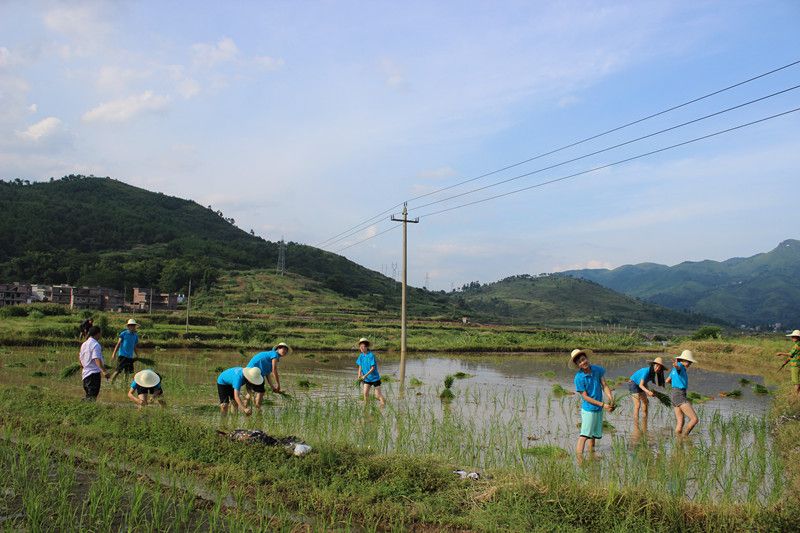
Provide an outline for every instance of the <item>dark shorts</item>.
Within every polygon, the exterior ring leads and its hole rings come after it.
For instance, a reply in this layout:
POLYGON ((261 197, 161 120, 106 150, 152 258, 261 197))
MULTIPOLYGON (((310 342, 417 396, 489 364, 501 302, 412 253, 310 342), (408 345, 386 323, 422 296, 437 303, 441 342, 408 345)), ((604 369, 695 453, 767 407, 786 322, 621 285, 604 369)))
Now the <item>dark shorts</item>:
POLYGON ((364 384, 369 386, 376 387, 380 387, 382 383, 381 384, 381 380, 376 380, 378 381, 370 382, 364 382, 364 384))
POLYGON ((265 382, 259 385, 255 385, 250 383, 251 382, 245 382, 246 390, 247 390, 251 392, 258 393, 264 393, 266 389, 265 388, 265 382))
POLYGON ((640 393, 645 393, 640 388, 638 384, 632 381, 629 381, 628 386, 629 392, 633 394, 640 393))
POLYGON ((683 404, 688 402, 686 389, 673 388, 671 392, 671 402, 673 407, 678 407, 683 404))
POLYGON ((118 360, 118 364, 116 370, 117 372, 134 373, 133 358, 123 357, 125 356, 119 356, 118 360))
POLYGON ((160 395, 163 393, 162 389, 160 385, 154 387, 148 388, 143 387, 137 384, 135 391, 137 395, 144 395, 148 394, 156 396, 156 395, 160 395))
POLYGON ((83 387, 86 395, 85 398, 88 399, 96 399, 99 394, 101 385, 101 373, 94 373, 83 379, 83 387))
POLYGON ((218 393, 220 404, 226 404, 230 402, 235 402, 234 395, 234 388, 230 385, 222 385, 218 383, 217 385, 218 393))

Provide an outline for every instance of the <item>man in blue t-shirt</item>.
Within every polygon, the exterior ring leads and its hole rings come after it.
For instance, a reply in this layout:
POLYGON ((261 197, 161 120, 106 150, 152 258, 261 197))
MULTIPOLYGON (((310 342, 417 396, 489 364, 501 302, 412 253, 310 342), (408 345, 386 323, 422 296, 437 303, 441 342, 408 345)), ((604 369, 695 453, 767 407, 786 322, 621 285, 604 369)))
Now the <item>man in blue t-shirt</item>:
POLYGON ((581 431, 576 447, 576 453, 579 461, 583 459, 584 448, 588 440, 588 451, 593 452, 596 439, 602 438, 603 408, 611 412, 612 404, 603 402, 604 394, 609 397, 609 402, 613 402, 613 395, 604 378, 605 370, 602 366, 589 364, 588 355, 584 350, 576 349, 570 354, 570 360, 578 369, 574 379, 576 391, 581 395, 581 431))
MULTIPOLYGON (((268 381, 274 393, 282 393, 278 369, 278 363, 281 357, 284 357, 291 352, 291 348, 284 342, 280 342, 271 350, 255 354, 247 365, 247 368, 259 368, 262 376, 267 380, 263 383, 257 385, 247 384, 247 391, 254 393, 254 406, 260 409, 265 391, 265 385, 268 381)), ((249 393, 245 398, 249 401, 249 393)))
POLYGON ((264 380, 259 369, 254 367, 247 368, 237 367, 232 367, 220 373, 217 379, 217 385, 221 414, 227 414, 229 407, 236 412, 237 407, 240 408, 245 415, 250 415, 252 411, 241 397, 239 392, 241 387, 246 384, 257 385, 263 384, 264 380))
POLYGON ((119 355, 117 368, 111 378, 111 383, 113 384, 117 376, 123 372, 127 375, 133 373, 134 369, 133 363, 135 357, 139 356, 137 345, 139 340, 137 329, 138 324, 133 318, 127 321, 126 329, 120 332, 118 336, 118 341, 112 354, 112 361, 119 355))
POLYGON ((381 392, 381 380, 374 354, 370 350, 370 341, 364 337, 359 340, 359 349, 360 353, 357 359, 356 363, 358 367, 358 380, 363 382, 363 397, 365 402, 368 400, 370 389, 374 387, 374 392, 375 398, 379 401, 381 406, 385 406, 385 400, 381 392))

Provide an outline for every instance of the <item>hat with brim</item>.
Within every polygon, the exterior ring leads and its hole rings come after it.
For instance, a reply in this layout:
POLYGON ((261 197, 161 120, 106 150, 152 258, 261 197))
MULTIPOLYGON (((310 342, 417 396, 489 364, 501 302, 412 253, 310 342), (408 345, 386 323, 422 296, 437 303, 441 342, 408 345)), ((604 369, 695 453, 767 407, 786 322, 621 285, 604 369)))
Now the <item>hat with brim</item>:
POLYGON ((161 379, 156 372, 150 369, 145 369, 140 371, 134 375, 134 380, 136 384, 142 387, 147 388, 151 388, 156 386, 160 383, 161 379))
POLYGON ((660 364, 663 368, 665 365, 662 357, 656 357, 649 363, 660 364))
POLYGON ((788 337, 800 337, 800 330, 796 330, 798 329, 795 330, 791 332, 793 333, 786 335, 788 337))
POLYGON ((243 369, 243 374, 246 380, 250 383, 254 385, 260 385, 264 383, 264 378, 261 373, 260 369, 256 367, 252 367, 243 369))
POLYGON ((139 324, 133 319, 130 319, 127 321, 127 325, 133 325, 135 326, 139 324))
POLYGON ((677 360, 681 360, 689 362, 697 365, 697 361, 694 359, 692 351, 687 349, 688 350, 683 350, 683 351, 680 356, 676 357, 677 360))
POLYGON ((291 353, 292 351, 291 347, 287 344, 283 342, 280 342, 274 346, 273 349, 275 351, 280 348, 285 348, 287 351, 287 353, 291 353))
POLYGON ((363 338, 363 337, 359 339, 358 343, 359 345, 363 344, 367 344, 368 346, 371 344, 370 342, 367 338, 363 338))
POLYGON ((575 360, 579 355, 583 355, 588 357, 588 353, 584 350, 580 349, 575 349, 571 352, 570 359, 570 363, 575 366, 577 366, 575 362, 575 360))

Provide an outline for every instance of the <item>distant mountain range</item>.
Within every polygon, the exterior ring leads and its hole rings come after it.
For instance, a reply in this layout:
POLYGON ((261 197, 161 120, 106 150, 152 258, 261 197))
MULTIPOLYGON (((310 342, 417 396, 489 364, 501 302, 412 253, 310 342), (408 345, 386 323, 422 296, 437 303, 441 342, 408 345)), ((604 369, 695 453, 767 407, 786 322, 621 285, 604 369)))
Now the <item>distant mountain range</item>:
POLYGON ((800 241, 791 239, 782 242, 771 251, 744 258, 734 258, 723 261, 684 262, 674 266, 646 263, 627 265, 614 269, 590 269, 566 271, 561 275, 593 281, 607 288, 669 308, 712 316, 734 324, 751 326, 781 323, 784 329, 800 327, 800 241))

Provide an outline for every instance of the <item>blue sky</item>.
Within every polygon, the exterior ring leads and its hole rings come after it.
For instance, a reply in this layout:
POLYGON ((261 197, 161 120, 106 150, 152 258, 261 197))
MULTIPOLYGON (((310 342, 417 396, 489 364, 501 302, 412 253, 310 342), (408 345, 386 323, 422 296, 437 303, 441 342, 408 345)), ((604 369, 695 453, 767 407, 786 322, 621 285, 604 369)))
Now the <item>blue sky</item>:
MULTIPOLYGON (((800 59, 800 2, 745 2, 20 2, 0 2, 0 177, 42 180, 71 173, 107 175, 131 184, 209 204, 265 238, 316 244, 406 199, 512 164, 800 59)), ((800 117, 798 113, 699 143, 500 199, 430 217, 410 228, 410 283, 445 290, 473 280, 492 281, 509 275, 650 261, 664 263, 743 256, 769 250, 785 238, 799 238, 796 199, 800 161, 800 117)), ((450 191, 455 193, 564 161, 799 84, 799 65, 727 93, 602 138, 450 191)), ((734 112, 436 206, 446 207, 574 173, 800 106, 800 89, 734 112)), ((356 262, 391 275, 400 258, 400 231, 394 230, 341 252, 356 262)), ((335 251, 391 227, 387 217, 328 248, 335 251)), ((411 217, 435 210, 414 207, 445 194, 410 203, 411 217)))

